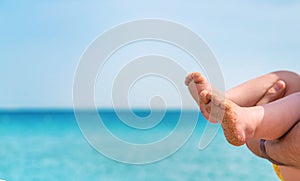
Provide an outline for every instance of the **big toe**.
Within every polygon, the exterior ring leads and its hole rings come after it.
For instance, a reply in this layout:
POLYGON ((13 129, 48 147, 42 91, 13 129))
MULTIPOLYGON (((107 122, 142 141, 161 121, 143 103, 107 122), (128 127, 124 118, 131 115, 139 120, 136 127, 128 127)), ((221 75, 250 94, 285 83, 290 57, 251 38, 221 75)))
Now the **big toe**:
POLYGON ((266 93, 257 104, 258 105, 262 105, 273 101, 278 99, 282 97, 286 89, 286 85, 284 81, 280 80, 276 82, 266 93))
POLYGON ((204 78, 201 74, 202 73, 196 72, 195 71, 192 75, 194 82, 197 84, 205 83, 205 79, 204 78))

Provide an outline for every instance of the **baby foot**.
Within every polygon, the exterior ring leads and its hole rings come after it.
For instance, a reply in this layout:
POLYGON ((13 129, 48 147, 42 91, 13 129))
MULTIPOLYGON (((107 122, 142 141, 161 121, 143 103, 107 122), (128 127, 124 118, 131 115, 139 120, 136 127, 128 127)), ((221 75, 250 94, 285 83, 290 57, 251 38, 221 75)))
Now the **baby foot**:
POLYGON ((233 145, 238 146, 243 145, 248 140, 254 137, 257 121, 254 119, 256 110, 251 110, 251 108, 244 108, 240 107, 231 101, 217 94, 213 94, 209 91, 203 90, 201 93, 201 102, 203 102, 203 107, 209 115, 204 115, 206 119, 213 122, 217 121, 221 123, 224 134, 228 142, 233 145))
POLYGON ((280 80, 278 80, 272 87, 268 89, 268 90, 265 94, 256 104, 257 105, 263 105, 276 100, 280 98, 282 98, 285 93, 286 89, 286 85, 284 81, 280 80))
POLYGON ((198 96, 201 92, 201 91, 205 90, 209 90, 211 86, 207 80, 198 72, 192 72, 194 73, 190 73, 186 78, 185 83, 189 88, 189 89, 193 87, 196 87, 196 89, 198 93, 198 96))
MULTIPOLYGON (((203 90, 211 90, 211 86, 207 80, 198 72, 192 72, 194 73, 190 73, 186 78, 185 83, 188 87, 190 93, 194 99, 197 104, 198 104, 201 111, 204 116, 204 117, 208 117, 210 115, 204 107, 205 103, 200 100, 200 95, 203 90)), ((218 122, 213 122, 216 123, 218 122)))

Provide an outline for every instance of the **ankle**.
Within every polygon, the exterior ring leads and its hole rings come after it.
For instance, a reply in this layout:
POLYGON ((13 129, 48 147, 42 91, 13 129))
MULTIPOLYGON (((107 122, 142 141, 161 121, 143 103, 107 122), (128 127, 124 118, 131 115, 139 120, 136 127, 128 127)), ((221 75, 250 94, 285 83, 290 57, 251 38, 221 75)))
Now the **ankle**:
POLYGON ((261 139, 263 135, 262 123, 264 112, 262 107, 260 106, 254 106, 256 107, 247 108, 249 111, 249 115, 247 115, 248 119, 248 127, 247 132, 250 139, 261 139))

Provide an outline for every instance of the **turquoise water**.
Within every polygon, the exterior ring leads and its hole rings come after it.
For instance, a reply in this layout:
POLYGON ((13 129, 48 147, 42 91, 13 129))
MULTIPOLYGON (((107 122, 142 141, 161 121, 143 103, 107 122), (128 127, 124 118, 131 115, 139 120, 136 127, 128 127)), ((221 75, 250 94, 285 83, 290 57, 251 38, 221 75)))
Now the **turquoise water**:
MULTIPOLYGON (((199 120, 197 126, 193 134, 187 143, 178 152, 163 160, 155 163, 144 165, 132 165, 120 163, 109 159, 100 154, 88 144, 82 135, 78 127, 73 111, 31 111, 27 112, 4 112, 0 113, 0 146, 0 179, 4 179, 8 181, 19 180, 126 180, 206 180, 221 180, 225 181, 240 180, 246 181, 249 180, 277 180, 270 163, 254 156, 248 151, 246 147, 233 147, 226 142, 220 130, 215 138, 208 147, 201 151, 197 149, 198 143, 202 133, 205 122, 202 117, 199 120)), ((113 112, 109 111, 101 115, 104 117, 109 128, 116 131, 115 134, 119 134, 123 136, 130 135, 127 128, 122 129, 118 123, 117 119, 113 112)), ((170 131, 175 126, 174 119, 179 113, 175 111, 171 111, 166 114, 165 119, 172 121, 157 128, 159 134, 147 134, 147 139, 153 135, 154 140, 170 131)))

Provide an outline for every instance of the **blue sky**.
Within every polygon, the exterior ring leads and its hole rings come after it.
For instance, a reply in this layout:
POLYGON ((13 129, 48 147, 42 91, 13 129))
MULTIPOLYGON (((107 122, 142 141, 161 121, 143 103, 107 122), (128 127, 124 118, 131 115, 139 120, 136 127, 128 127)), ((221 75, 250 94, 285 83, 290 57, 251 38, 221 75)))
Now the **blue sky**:
MULTIPOLYGON (((205 40, 217 58, 222 71, 226 87, 229 88, 251 78, 271 71, 283 69, 291 70, 299 73, 300 69, 299 59, 300 55, 300 1, 273 1, 269 0, 257 1, 184 1, 164 1, 153 0, 145 1, 89 1, 0 1, 0 8, 0 97, 0 108, 4 109, 27 108, 65 108, 72 107, 72 88, 74 76, 80 57, 86 48, 97 36, 116 25, 133 20, 148 18, 154 18, 170 20, 185 25, 205 40)), ((144 99, 134 98, 138 93, 132 95, 132 104, 141 106, 145 104, 144 99)), ((160 95, 170 95, 168 87, 164 87, 160 95)), ((192 64, 186 63, 187 71, 195 71, 192 64)), ((109 105, 109 99, 105 99, 103 105, 109 105)), ((177 102, 172 102, 172 95, 170 105, 176 106, 177 102)), ((153 83, 150 87, 156 87, 153 83)), ((138 92, 138 88, 133 91, 138 92)))

